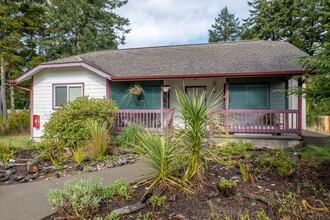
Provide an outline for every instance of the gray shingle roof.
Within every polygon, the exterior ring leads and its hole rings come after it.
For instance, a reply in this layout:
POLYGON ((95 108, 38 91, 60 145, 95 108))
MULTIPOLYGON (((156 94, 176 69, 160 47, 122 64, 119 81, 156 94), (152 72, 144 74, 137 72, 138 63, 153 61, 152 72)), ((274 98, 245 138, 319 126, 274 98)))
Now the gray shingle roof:
POLYGON ((236 42, 214 43, 203 44, 156 47, 129 49, 109 50, 88 53, 49 62, 56 63, 83 61, 113 76, 142 76, 188 74, 212 74, 233 73, 256 72, 293 71, 302 70, 301 66, 292 63, 292 61, 308 55, 287 42, 271 41, 240 41, 236 42))

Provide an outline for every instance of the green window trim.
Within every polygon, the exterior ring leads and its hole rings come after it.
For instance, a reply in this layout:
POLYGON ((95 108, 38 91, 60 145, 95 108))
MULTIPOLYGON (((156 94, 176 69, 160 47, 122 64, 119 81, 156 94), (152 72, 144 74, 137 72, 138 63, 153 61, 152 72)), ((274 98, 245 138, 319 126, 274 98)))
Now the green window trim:
POLYGON ((263 83, 265 84, 230 84, 229 87, 229 109, 269 109, 270 107, 270 88, 269 84, 263 83))

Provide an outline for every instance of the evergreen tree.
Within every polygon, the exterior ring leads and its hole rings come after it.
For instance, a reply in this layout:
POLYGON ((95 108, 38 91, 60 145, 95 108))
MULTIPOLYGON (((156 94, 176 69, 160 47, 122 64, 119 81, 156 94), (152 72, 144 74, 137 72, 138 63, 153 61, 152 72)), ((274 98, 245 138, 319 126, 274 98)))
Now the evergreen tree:
POLYGON ((227 7, 226 7, 221 10, 221 11, 217 18, 215 18, 215 22, 216 23, 211 26, 212 27, 209 31, 209 42, 235 41, 239 39, 240 37, 240 25, 239 18, 235 18, 235 15, 229 12, 227 7))
POLYGON ((324 42, 323 36, 324 32, 324 26, 321 21, 322 18, 321 13, 323 11, 322 0, 256 0, 252 1, 248 1, 249 6, 253 8, 250 11, 250 17, 244 20, 244 32, 241 37, 244 39, 252 39, 275 40, 284 40, 293 44, 310 55, 314 54, 319 46, 324 42))
POLYGON ((118 15, 112 11, 116 8, 121 7, 127 3, 127 0, 72 0, 68 1, 56 0, 50 0, 47 6, 47 13, 46 20, 48 24, 47 28, 45 32, 45 37, 41 45, 44 50, 46 55, 51 59, 88 52, 104 49, 116 48, 120 44, 124 44, 125 37, 123 36, 130 31, 124 28, 124 27, 129 24, 129 20, 118 15))

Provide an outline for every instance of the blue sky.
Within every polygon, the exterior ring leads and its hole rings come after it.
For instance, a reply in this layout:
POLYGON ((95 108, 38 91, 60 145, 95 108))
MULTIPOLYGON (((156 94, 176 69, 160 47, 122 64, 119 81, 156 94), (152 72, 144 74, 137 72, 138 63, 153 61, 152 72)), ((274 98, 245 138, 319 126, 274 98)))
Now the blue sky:
POLYGON ((131 31, 126 37, 126 44, 119 47, 122 48, 129 48, 155 46, 198 43, 206 43, 208 40, 208 30, 210 28, 221 9, 227 6, 230 12, 241 19, 247 18, 249 14, 247 0, 129 0, 127 4, 121 8, 116 10, 118 14, 124 17, 129 18, 131 31))

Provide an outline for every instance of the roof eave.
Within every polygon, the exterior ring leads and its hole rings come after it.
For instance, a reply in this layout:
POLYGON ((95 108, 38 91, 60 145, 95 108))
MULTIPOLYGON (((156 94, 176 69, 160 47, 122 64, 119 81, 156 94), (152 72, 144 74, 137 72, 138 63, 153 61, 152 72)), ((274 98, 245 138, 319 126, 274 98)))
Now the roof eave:
POLYGON ((55 63, 51 63, 41 64, 35 67, 28 71, 24 74, 16 79, 11 81, 11 83, 16 84, 17 84, 25 80, 26 80, 34 75, 44 69, 54 68, 69 67, 83 67, 105 78, 111 78, 111 75, 86 63, 83 61, 76 61, 78 62, 73 62, 55 63))
POLYGON ((113 76, 108 78, 109 80, 114 81, 123 81, 144 80, 163 80, 176 79, 195 78, 228 77, 260 77, 264 76, 268 77, 273 76, 297 75, 301 75, 307 72, 304 70, 291 70, 289 71, 280 71, 258 72, 243 72, 221 73, 216 73, 194 74, 179 74, 163 75, 133 76, 113 76))

